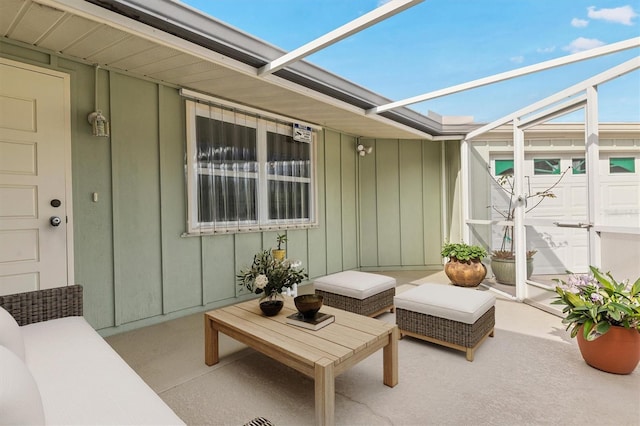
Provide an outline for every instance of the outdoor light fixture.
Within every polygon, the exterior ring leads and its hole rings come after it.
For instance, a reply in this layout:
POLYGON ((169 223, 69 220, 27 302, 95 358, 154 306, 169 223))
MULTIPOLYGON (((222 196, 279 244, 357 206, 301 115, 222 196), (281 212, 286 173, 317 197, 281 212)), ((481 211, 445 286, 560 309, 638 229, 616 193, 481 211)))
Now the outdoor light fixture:
POLYGON ((100 110, 96 110, 88 115, 88 121, 92 126, 92 135, 100 137, 109 137, 110 133, 109 123, 100 110))
POLYGON ((358 155, 363 156, 368 155, 366 154, 371 154, 373 150, 373 147, 366 146, 362 144, 358 144, 356 148, 358 155))
POLYGON ((95 110, 89 114, 87 118, 92 127, 92 135, 100 137, 110 137, 110 129, 109 122, 98 107, 98 72, 99 66, 95 65, 95 80, 94 84, 95 92, 94 96, 95 106, 95 110))

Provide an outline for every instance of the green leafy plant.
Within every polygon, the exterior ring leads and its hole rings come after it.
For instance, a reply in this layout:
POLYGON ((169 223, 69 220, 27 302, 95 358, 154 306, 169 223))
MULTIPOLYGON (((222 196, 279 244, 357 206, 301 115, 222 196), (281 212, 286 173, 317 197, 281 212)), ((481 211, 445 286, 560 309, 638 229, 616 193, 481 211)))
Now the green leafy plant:
POLYGON ((483 247, 475 245, 469 245, 465 243, 458 243, 444 242, 441 252, 442 257, 446 257, 452 259, 462 262, 480 261, 487 256, 487 252, 483 247))
MULTIPOLYGON (((516 258, 515 257, 515 253, 511 250, 492 250, 491 255, 492 259, 503 259, 507 260, 516 258)), ((526 252, 526 256, 528 259, 533 257, 533 255, 538 252, 535 250, 530 250, 526 252)))
POLYGON ((278 250, 282 250, 282 244, 287 242, 287 238, 286 234, 278 234, 276 238, 277 248, 278 250))
POLYGON ((237 276, 238 284, 257 294, 266 293, 266 294, 277 293, 281 293, 284 288, 291 288, 295 284, 299 284, 308 277, 303 268, 300 267, 300 261, 294 262, 287 260, 280 261, 273 258, 270 250, 265 250, 256 254, 250 268, 241 271, 237 276))
POLYGON ((571 327, 571 337, 575 337, 583 325, 583 336, 586 340, 591 341, 608 332, 611 326, 619 326, 636 329, 640 333, 640 277, 632 285, 628 280, 618 283, 609 272, 603 273, 596 267, 590 266, 591 274, 573 274, 566 281, 555 279, 559 284, 555 287, 558 295, 552 304, 565 305, 562 312, 568 315, 561 321, 567 325, 567 330, 571 327))

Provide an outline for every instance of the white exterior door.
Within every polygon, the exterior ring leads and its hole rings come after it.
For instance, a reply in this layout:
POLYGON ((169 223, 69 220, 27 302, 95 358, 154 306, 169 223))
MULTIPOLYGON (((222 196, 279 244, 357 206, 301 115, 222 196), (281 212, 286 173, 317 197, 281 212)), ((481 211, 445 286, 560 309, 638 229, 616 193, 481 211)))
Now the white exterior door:
POLYGON ((0 295, 64 286, 73 284, 71 200, 70 127, 70 90, 68 75, 0 58, 0 295))

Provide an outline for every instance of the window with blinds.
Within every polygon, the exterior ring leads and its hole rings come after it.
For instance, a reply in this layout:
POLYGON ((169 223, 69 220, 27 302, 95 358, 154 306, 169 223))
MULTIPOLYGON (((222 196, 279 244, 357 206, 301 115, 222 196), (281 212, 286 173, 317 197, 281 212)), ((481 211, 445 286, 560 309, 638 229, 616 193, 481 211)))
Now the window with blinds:
POLYGON ((310 142, 294 140, 292 136, 292 124, 226 107, 187 100, 187 175, 189 207, 188 233, 241 232, 305 227, 315 225, 314 138, 310 142))

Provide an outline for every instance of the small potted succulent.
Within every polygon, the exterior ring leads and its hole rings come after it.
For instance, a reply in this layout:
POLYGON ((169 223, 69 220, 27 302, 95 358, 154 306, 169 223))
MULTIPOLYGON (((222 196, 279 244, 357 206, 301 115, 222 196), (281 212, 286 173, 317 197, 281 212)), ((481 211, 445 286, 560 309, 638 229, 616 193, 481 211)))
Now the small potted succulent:
POLYGON ((465 243, 457 243, 445 242, 442 247, 441 253, 442 257, 449 259, 444 268, 445 273, 454 285, 468 287, 474 287, 480 284, 485 277, 487 272, 485 265, 481 262, 483 258, 487 256, 487 252, 485 248, 477 245, 469 245, 465 243))
POLYGON ((276 238, 277 248, 273 249, 272 250, 272 254, 273 258, 279 261, 283 261, 285 259, 286 255, 286 249, 283 248, 283 244, 287 242, 287 238, 286 234, 278 234, 276 238))
POLYGON ((591 274, 575 274, 570 276, 567 281, 559 280, 556 289, 558 296, 551 304, 564 305, 563 311, 566 315, 562 322, 567 325, 567 329, 571 328, 571 337, 577 337, 579 348, 586 363, 600 370, 620 374, 630 374, 640 362, 640 277, 633 284, 628 281, 617 282, 609 272, 603 273, 596 267, 590 266, 591 274))

